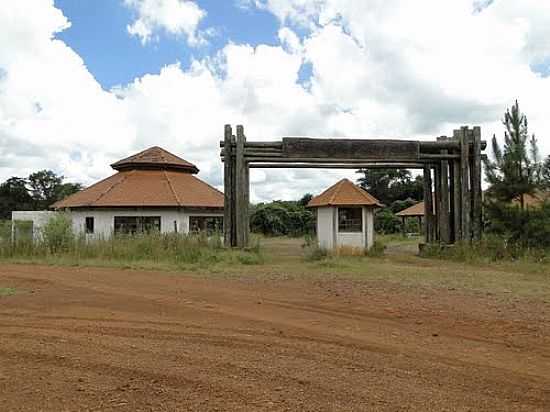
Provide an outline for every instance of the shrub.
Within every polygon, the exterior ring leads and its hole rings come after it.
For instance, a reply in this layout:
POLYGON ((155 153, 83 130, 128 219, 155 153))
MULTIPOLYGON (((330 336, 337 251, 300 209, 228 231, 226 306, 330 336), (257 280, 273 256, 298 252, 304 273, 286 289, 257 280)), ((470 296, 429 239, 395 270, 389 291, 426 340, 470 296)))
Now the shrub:
POLYGON ((57 214, 52 217, 49 220, 42 228, 40 234, 43 240, 44 244, 52 254, 67 250, 73 242, 74 238, 72 227, 72 220, 67 214, 57 214))

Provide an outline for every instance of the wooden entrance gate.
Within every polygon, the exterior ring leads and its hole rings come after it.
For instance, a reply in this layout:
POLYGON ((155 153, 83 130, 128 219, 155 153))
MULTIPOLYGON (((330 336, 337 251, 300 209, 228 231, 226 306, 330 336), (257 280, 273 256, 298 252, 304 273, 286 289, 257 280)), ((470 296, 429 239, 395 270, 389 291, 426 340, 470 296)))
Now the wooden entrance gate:
POLYGON ((466 126, 454 131, 452 137, 442 136, 433 141, 352 139, 337 139, 286 137, 280 141, 270 142, 251 142, 246 139, 243 126, 237 126, 235 136, 231 125, 225 125, 224 139, 220 144, 224 170, 225 213, 224 218, 224 240, 226 247, 245 248, 249 242, 249 180, 250 168, 291 168, 346 169, 392 168, 423 169, 425 215, 424 233, 427 244, 438 242, 449 244, 459 241, 480 240, 482 232, 482 152, 487 144, 481 140, 481 127, 470 128, 466 126))

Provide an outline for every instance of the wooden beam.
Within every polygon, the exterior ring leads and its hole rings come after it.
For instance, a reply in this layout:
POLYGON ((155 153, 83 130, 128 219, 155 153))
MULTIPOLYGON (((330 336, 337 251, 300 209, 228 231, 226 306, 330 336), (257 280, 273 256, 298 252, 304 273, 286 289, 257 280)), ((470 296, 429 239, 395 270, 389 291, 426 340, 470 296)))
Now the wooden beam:
POLYGON ((434 172, 434 206, 435 210, 434 229, 434 240, 441 241, 441 217, 442 213, 441 200, 442 196, 441 189, 441 167, 439 163, 433 168, 434 172))
POLYGON ((247 165, 244 156, 244 147, 245 141, 244 128, 241 124, 237 126, 236 152, 235 159, 236 171, 235 175, 236 177, 235 182, 236 196, 235 208, 237 240, 235 245, 239 248, 245 248, 247 245, 247 232, 248 206, 246 198, 246 171, 247 165))
POLYGON ((461 162, 460 167, 461 171, 460 175, 461 185, 461 215, 462 239, 469 242, 472 238, 471 233, 471 222, 470 213, 471 205, 470 190, 469 186, 470 182, 469 173, 469 131, 468 127, 462 127, 460 132, 461 156, 461 162))
POLYGON ((367 158, 375 160, 395 159, 396 160, 401 159, 414 160, 418 158, 419 152, 419 143, 415 141, 381 140, 368 139, 323 139, 301 138, 283 138, 283 151, 286 157, 291 158, 325 158, 356 159, 367 158))
POLYGON ((324 164, 340 164, 347 163, 345 164, 379 163, 384 163, 388 164, 393 163, 397 164, 418 163, 432 163, 439 159, 431 159, 427 160, 417 159, 410 159, 406 160, 402 159, 384 159, 362 158, 347 159, 341 158, 325 158, 303 157, 299 158, 281 157, 267 157, 250 157, 246 159, 250 162, 267 163, 301 163, 324 164))
POLYGON ((480 127, 474 127, 473 132, 473 148, 472 177, 472 226, 473 240, 481 240, 482 234, 482 175, 481 152, 481 131, 480 127))
POLYGON ((431 243, 434 241, 433 236, 433 213, 432 190, 432 186, 431 171, 430 167, 424 167, 423 175, 424 179, 424 232, 426 243, 431 243))
POLYGON ((262 168, 266 169, 271 168, 291 168, 314 169, 377 169, 384 168, 415 169, 423 169, 426 165, 422 163, 406 163, 402 164, 390 163, 376 163, 342 164, 326 164, 282 163, 257 163, 249 162, 249 168, 261 169, 262 168))
MULTIPOLYGON (((446 160, 442 160, 439 165, 440 171, 440 211, 438 219, 440 231, 440 239, 442 243, 447 244, 451 243, 451 231, 450 206, 449 183, 449 162, 446 160)), ((447 150, 442 150, 441 154, 447 154, 447 150)), ((437 139, 446 140, 445 136, 437 139)))
POLYGON ((232 170, 233 162, 231 161, 232 157, 231 149, 232 127, 229 125, 225 125, 224 134, 225 149, 226 160, 224 163, 224 245, 229 248, 233 246, 232 238, 233 228, 233 221, 232 217, 233 213, 233 200, 232 195, 234 186, 232 177, 233 173, 232 170))

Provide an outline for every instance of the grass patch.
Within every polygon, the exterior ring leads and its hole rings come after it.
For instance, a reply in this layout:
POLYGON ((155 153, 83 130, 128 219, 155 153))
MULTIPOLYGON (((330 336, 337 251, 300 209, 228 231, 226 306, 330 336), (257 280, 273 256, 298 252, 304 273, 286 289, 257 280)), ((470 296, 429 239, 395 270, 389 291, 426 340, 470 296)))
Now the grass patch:
POLYGON ((0 297, 4 297, 13 295, 17 292, 15 288, 5 287, 0 287, 0 297))

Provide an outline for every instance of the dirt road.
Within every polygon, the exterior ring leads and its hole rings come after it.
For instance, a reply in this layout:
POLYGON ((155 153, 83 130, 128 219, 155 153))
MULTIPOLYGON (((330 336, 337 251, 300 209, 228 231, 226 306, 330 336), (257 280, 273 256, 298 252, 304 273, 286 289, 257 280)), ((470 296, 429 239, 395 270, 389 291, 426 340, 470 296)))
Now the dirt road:
POLYGON ((0 409, 4 411, 30 410, 61 411, 94 410, 135 411, 223 410, 353 411, 380 410, 459 411, 539 411, 550 410, 550 304, 540 301, 526 301, 445 289, 420 289, 388 283, 315 278, 297 280, 200 278, 181 274, 64 267, 0 266, 0 287, 16 289, 16 295, 0 297, 0 409))

